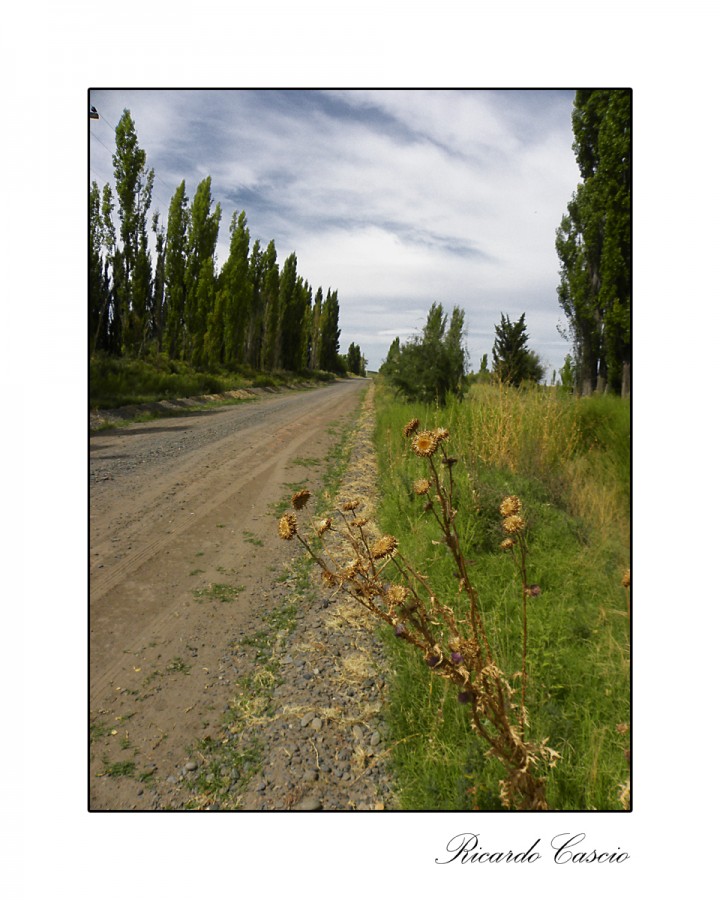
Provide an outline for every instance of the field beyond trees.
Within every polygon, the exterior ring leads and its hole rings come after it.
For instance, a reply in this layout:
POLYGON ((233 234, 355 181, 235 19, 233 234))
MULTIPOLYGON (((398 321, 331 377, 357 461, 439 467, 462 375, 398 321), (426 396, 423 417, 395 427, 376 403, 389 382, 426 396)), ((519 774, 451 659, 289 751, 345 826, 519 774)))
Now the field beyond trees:
MULTIPOLYGON (((620 810, 629 808, 630 690, 630 401, 611 396, 576 397, 555 389, 524 390, 477 384, 463 402, 451 398, 445 408, 399 402, 386 385, 377 391, 377 445, 381 503, 378 523, 386 533, 396 536, 402 557, 428 578, 442 603, 457 606, 462 591, 450 551, 416 484, 422 483, 427 461, 410 451, 403 427, 416 416, 422 429, 448 428, 447 451, 457 462, 452 464, 457 530, 496 661, 518 698, 523 670, 526 674, 527 740, 543 742, 559 754, 556 764, 541 771, 550 810, 620 810), (512 553, 500 549, 506 535, 499 507, 509 495, 520 499, 526 524, 527 554, 523 579, 512 553), (526 646, 523 653, 523 587, 526 583, 526 646)), ((387 628, 387 644, 395 674, 390 710, 395 774, 403 808, 421 810, 502 809, 498 788, 504 770, 471 726, 471 717, 452 683, 433 674, 430 663, 387 628)))

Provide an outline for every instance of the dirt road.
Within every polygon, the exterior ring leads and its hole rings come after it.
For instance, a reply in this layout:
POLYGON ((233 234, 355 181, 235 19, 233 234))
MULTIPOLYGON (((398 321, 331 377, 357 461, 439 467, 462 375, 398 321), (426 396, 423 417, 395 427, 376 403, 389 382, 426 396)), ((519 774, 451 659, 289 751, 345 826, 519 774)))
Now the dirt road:
POLYGON ((257 626, 263 613, 279 598, 278 576, 288 553, 278 551, 277 506, 298 484, 318 486, 340 426, 354 417, 364 380, 348 380, 306 392, 271 395, 249 405, 210 409, 188 418, 159 420, 92 435, 90 443, 90 809, 166 808, 173 793, 174 777, 198 739, 216 732, 233 684, 252 662, 227 651, 230 640, 257 626))

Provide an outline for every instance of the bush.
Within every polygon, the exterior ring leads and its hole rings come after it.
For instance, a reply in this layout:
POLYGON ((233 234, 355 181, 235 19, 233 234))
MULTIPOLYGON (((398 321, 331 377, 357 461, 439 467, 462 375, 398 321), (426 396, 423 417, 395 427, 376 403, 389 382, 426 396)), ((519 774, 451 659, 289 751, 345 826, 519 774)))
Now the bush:
POLYGON ((464 312, 457 307, 453 309, 449 327, 441 304, 432 304, 422 335, 413 337, 405 344, 401 346, 398 338, 393 342, 380 372, 387 377, 393 387, 409 401, 430 404, 435 403, 444 406, 450 396, 462 397, 467 388, 466 364, 467 352, 463 344, 464 330, 464 312))

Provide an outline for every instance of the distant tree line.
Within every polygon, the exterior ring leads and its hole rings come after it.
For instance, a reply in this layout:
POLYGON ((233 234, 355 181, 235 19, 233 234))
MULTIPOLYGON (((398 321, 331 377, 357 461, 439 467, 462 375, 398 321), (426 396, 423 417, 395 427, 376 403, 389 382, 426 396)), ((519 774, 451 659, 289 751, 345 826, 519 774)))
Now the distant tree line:
POLYGON ((313 289, 299 273, 296 255, 292 252, 280 267, 273 239, 264 249, 256 239, 252 244, 245 212, 234 212, 231 219, 229 256, 218 272, 215 258, 222 208, 212 200, 210 175, 199 183, 191 203, 183 179, 170 201, 166 228, 161 227, 157 211, 151 217, 150 228, 155 244, 151 254, 148 222, 155 172, 147 167, 146 152, 140 148, 130 112, 125 109, 116 130, 116 150, 113 156, 115 195, 107 183, 101 191, 96 182, 91 185, 89 209, 89 350, 119 356, 143 356, 156 351, 199 368, 303 371, 307 369, 365 374, 365 361, 358 346, 351 344, 347 356, 339 356, 339 306, 337 290, 313 289))

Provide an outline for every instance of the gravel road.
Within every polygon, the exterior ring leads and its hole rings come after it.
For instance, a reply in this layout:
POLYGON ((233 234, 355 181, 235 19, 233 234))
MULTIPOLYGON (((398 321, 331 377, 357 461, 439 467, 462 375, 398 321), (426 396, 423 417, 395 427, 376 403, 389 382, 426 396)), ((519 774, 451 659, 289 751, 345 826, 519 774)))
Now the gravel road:
MULTIPOLYGON (((199 740, 223 740, 227 710, 240 680, 252 675, 257 661, 239 638, 263 628, 266 614, 284 600, 283 569, 291 552, 277 544, 277 507, 298 483, 317 490, 341 429, 355 420, 364 380, 349 380, 307 391, 271 395, 246 405, 208 409, 188 417, 153 421, 90 436, 90 809, 182 809, 204 764, 194 751, 199 740)), ((380 765, 370 764, 375 782, 366 799, 346 790, 359 776, 342 762, 370 761, 382 748, 381 726, 367 715, 354 735, 362 735, 363 754, 352 746, 335 748, 332 755, 353 757, 334 761, 345 792, 308 797, 306 788, 333 769, 328 759, 321 764, 318 744, 325 719, 304 711, 296 727, 314 735, 312 757, 305 758, 305 744, 272 731, 261 738, 269 752, 274 746, 297 764, 281 776, 273 763, 247 797, 230 789, 227 802, 235 808, 379 808, 390 787, 380 765)), ((327 664, 303 671, 311 660, 306 652, 299 666, 306 629, 322 630, 311 609, 299 612, 297 631, 283 651, 285 705, 323 706, 296 691, 314 681, 325 691, 329 681, 318 677, 327 664)), ((364 700, 377 703, 384 684, 367 673, 364 700)), ((338 668, 354 638, 345 636, 331 650, 338 668)), ((335 615, 336 600, 317 607, 335 615)), ((357 692, 343 680, 347 700, 357 692)))

